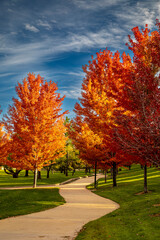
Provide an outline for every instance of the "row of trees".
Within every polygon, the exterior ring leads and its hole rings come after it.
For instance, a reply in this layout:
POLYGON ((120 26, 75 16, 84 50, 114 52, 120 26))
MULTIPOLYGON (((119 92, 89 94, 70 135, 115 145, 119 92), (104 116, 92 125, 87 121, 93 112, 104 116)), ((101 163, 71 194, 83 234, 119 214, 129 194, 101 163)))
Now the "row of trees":
POLYGON ((128 48, 132 51, 133 60, 128 54, 123 53, 121 57, 119 52, 113 53, 107 49, 98 53, 89 63, 83 67, 85 73, 85 77, 83 82, 80 103, 76 103, 75 108, 76 117, 72 120, 69 132, 74 144, 80 151, 80 157, 86 160, 97 167, 105 169, 112 168, 113 172, 113 186, 117 186, 116 179, 116 170, 117 166, 129 165, 133 163, 141 163, 144 167, 144 191, 147 192, 147 166, 152 164, 156 165, 160 165, 160 86, 160 23, 157 21, 156 25, 158 30, 150 32, 147 26, 141 31, 138 27, 132 28, 133 37, 129 36, 128 48))

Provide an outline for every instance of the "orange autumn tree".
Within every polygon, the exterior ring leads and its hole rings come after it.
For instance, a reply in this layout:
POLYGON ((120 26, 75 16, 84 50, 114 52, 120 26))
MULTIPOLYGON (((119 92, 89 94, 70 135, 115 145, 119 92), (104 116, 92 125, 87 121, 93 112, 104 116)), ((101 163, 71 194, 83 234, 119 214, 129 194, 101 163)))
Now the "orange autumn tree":
POLYGON ((25 78, 22 83, 18 83, 16 90, 18 98, 13 98, 13 105, 9 107, 8 113, 4 116, 3 121, 6 130, 10 133, 11 137, 10 151, 8 151, 9 157, 5 162, 10 166, 15 167, 22 169, 29 169, 34 170, 34 183, 33 187, 36 187, 37 177, 37 171, 42 169, 41 168, 45 165, 49 164, 57 158, 65 154, 65 140, 66 142, 65 133, 66 129, 64 125, 64 121, 63 117, 67 112, 61 113, 61 108, 64 97, 61 98, 59 93, 55 93, 58 89, 56 84, 52 81, 48 82, 39 75, 37 77, 33 74, 29 73, 27 79, 25 78))
MULTIPOLYGON (((116 169, 119 164, 122 164, 122 159, 120 160, 117 150, 113 142, 112 135, 112 130, 115 123, 114 115, 113 114, 115 110, 120 108, 114 98, 110 93, 111 89, 109 85, 109 79, 114 81, 114 73, 115 69, 119 69, 119 64, 121 67, 120 57, 118 51, 114 55, 107 49, 98 53, 94 60, 92 56, 92 61, 89 61, 89 64, 84 66, 83 69, 86 74, 82 86, 82 96, 80 99, 80 104, 77 103, 75 106, 75 110, 76 116, 83 119, 84 122, 87 123, 89 127, 92 131, 103 139, 103 146, 105 146, 105 152, 108 152, 106 156, 108 163, 113 169, 113 186, 117 186, 116 179, 116 169)), ((119 87, 119 83, 118 81, 114 87, 119 87)))
MULTIPOLYGON (((7 151, 9 139, 8 133, 7 135, 3 128, 3 124, 1 122, 0 124, 0 165, 4 165, 4 162, 7 155, 7 151)), ((0 113, 1 115, 1 111, 0 109, 0 113)))
MULTIPOLYGON (((159 84, 160 54, 159 42, 160 38, 159 31, 156 31, 150 34, 147 28, 141 33, 138 28, 134 28, 133 31, 134 32, 136 41, 132 41, 130 37, 130 48, 134 54, 133 62, 129 55, 123 54, 121 58, 117 51, 113 56, 111 52, 106 50, 97 54, 97 57, 84 67, 86 74, 82 87, 82 93, 81 104, 76 104, 76 114, 83 116, 85 120, 95 132, 101 132, 106 145, 115 155, 113 164, 117 163, 124 164, 128 162, 128 157, 130 162, 138 162, 145 165, 145 171, 147 164, 159 162, 159 135, 159 112, 160 107, 159 104, 159 84)), ((146 170, 144 176, 144 189, 146 193, 146 170)))
MULTIPOLYGON (((9 174, 12 174, 14 178, 15 176, 17 177, 19 172, 21 171, 19 169, 17 172, 17 168, 15 171, 10 167, 7 166, 6 163, 7 160, 9 156, 8 157, 8 153, 10 150, 10 146, 11 140, 9 134, 7 134, 4 130, 4 126, 1 121, 0 124, 0 166, 3 165, 4 167, 4 171, 9 174)), ((0 112, 1 114, 1 109, 0 112)))
POLYGON ((72 140, 73 143, 80 152, 80 158, 90 165, 94 167, 95 169, 95 178, 94 183, 95 189, 97 184, 96 177, 96 173, 97 169, 102 167, 102 164, 104 167, 107 160, 107 153, 103 144, 103 139, 92 131, 87 124, 81 121, 82 119, 78 117, 75 118, 75 119, 71 121, 71 125, 69 129, 69 135, 72 140))

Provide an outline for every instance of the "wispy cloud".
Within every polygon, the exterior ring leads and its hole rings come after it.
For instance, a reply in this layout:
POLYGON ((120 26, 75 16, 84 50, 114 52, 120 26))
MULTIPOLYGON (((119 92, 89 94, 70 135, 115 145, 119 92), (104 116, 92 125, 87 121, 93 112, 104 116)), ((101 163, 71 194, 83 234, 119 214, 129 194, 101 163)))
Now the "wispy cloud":
POLYGON ((25 24, 25 29, 31 31, 31 32, 35 32, 35 33, 39 32, 39 29, 34 26, 29 24, 25 24))
POLYGON ((19 44, 13 43, 13 48, 12 48, 8 45, 7 45, 2 49, 0 49, 1 54, 2 53, 7 53, 1 61, 1 68, 2 66, 4 67, 8 65, 8 68, 14 66, 18 65, 17 66, 25 64, 33 64, 34 62, 39 64, 41 62, 40 59, 45 56, 49 53, 49 51, 46 47, 46 41, 42 41, 44 42, 38 42, 25 44, 23 43, 19 44))
POLYGON ((0 48, 0 52, 1 54, 5 53, 6 54, 2 60, 1 58, 1 67, 7 66, 8 68, 14 66, 18 66, 26 64, 35 65, 40 64, 48 59, 56 57, 58 54, 66 52, 77 52, 89 50, 96 48, 96 49, 101 47, 105 48, 107 45, 111 47, 120 47, 121 41, 123 39, 116 39, 114 34, 104 30, 96 32, 88 32, 82 35, 80 34, 71 34, 67 36, 65 40, 60 38, 54 39, 56 38, 49 37, 43 40, 39 40, 33 43, 23 43, 19 44, 14 42, 11 48, 11 43, 5 43, 5 47, 4 45, 3 48, 0 48))
POLYGON ((56 47, 55 51, 60 51, 58 52, 65 51, 63 52, 69 51, 73 51, 77 52, 82 51, 87 51, 93 49, 101 48, 105 48, 108 46, 113 48, 117 48, 117 47, 121 48, 122 43, 124 36, 123 34, 121 37, 119 35, 117 40, 116 36, 111 32, 113 31, 109 32, 103 29, 97 32, 93 32, 89 31, 84 34, 72 34, 64 41, 59 42, 59 43, 56 47))
POLYGON ((39 20, 38 21, 37 25, 43 27, 48 30, 51 30, 52 28, 51 23, 50 25, 47 21, 39 20))
POLYGON ((144 27, 147 23, 150 28, 154 27, 156 18, 158 13, 158 7, 160 4, 157 3, 157 1, 153 1, 151 5, 150 5, 148 1, 148 6, 143 3, 145 2, 137 2, 137 3, 134 7, 132 6, 125 6, 125 5, 120 9, 116 9, 114 15, 115 13, 115 17, 122 23, 124 28, 130 29, 135 26, 144 27))
POLYGON ((1 94, 3 92, 9 91, 7 90, 15 89, 15 86, 12 86, 8 87, 1 89, 0 90, 1 94))
POLYGON ((85 75, 85 74, 82 70, 81 72, 77 71, 78 72, 66 72, 66 74, 79 77, 84 77, 85 75))
POLYGON ((99 8, 104 8, 113 6, 118 4, 122 4, 127 1, 123 0, 101 0, 97 1, 93 0, 88 1, 84 0, 73 0, 73 3, 80 8, 90 10, 99 10, 99 8))
POLYGON ((58 92, 63 96, 64 95, 67 97, 65 98, 75 99, 79 99, 77 98, 81 97, 81 88, 79 87, 72 87, 68 88, 66 87, 62 87, 64 88, 59 88, 58 92))
POLYGON ((0 78, 11 76, 15 74, 15 73, 10 72, 8 73, 0 73, 0 78))

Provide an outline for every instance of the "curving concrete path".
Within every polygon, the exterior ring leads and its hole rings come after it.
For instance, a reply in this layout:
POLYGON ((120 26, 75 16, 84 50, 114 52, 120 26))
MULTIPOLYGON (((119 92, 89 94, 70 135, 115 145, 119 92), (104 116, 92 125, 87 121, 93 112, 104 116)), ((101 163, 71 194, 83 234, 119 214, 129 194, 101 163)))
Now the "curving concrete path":
MULTIPOLYGON (((67 203, 58 207, 48 210, 40 212, 22 216, 14 217, 2 220, 0 220, 0 240, 35 240, 39 239, 46 240, 73 240, 81 229, 83 225, 90 221, 98 218, 111 212, 119 207, 119 205, 111 200, 100 197, 86 189, 86 185, 88 185, 94 181, 94 177, 87 178, 83 178, 71 183, 64 185, 60 185, 60 193, 65 199, 67 203)), ((98 178, 103 177, 99 175, 98 178)))

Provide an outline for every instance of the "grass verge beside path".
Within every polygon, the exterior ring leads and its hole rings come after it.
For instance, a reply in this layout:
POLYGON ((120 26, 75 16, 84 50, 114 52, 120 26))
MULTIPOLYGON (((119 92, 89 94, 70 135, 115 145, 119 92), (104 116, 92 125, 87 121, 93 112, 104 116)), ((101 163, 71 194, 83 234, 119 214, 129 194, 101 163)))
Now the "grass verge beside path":
POLYGON ((23 215, 35 212, 37 212, 45 210, 56 207, 63 204, 65 202, 62 196, 60 196, 58 188, 52 188, 50 189, 31 189, 11 190, 0 190, 0 219, 1 219, 13 216, 23 215))
MULTIPOLYGON (((35 189, 20 189, 12 190, 0 189, 0 219, 14 216, 23 215, 35 212, 37 212, 56 207, 64 203, 64 199, 60 196, 58 188, 50 188, 46 189, 39 188, 35 189)), ((29 176, 25 178, 25 171, 21 171, 18 178, 14 178, 10 175, 6 174, 3 170, 0 170, 0 187, 6 187, 29 186, 33 186, 33 172, 29 170, 29 176)), ((39 179, 37 185, 44 187, 46 185, 50 185, 60 183, 73 178, 82 177, 86 176, 84 170, 79 171, 77 170, 73 176, 71 171, 67 177, 62 173, 58 172, 50 173, 50 178, 46 179, 46 173, 44 169, 41 173, 42 179, 39 179)), ((87 174, 90 175, 92 174, 87 174)))
MULTIPOLYGON (((21 171, 18 177, 19 178, 14 178, 10 175, 6 174, 3 170, 0 170, 0 187, 6 187, 25 186, 32 186, 33 184, 33 172, 31 171, 29 171, 29 175, 28 177, 24 177, 25 173, 25 171, 21 171)), ((50 173, 50 178, 47 179, 46 177, 47 173, 44 169, 43 171, 42 169, 41 174, 42 179, 38 179, 37 185, 43 186, 46 185, 50 185, 59 183, 63 182, 72 178, 83 177, 87 175, 89 176, 92 174, 85 174, 85 172, 84 170, 76 171, 74 175, 72 175, 72 172, 69 172, 69 176, 66 176, 62 173, 58 172, 50 173)))
POLYGON ((136 195, 143 191, 143 171, 138 164, 132 167, 132 170, 124 169, 118 174, 118 187, 114 188, 112 186, 112 181, 110 177, 105 185, 104 180, 99 180, 98 188, 95 192, 92 185, 88 187, 97 194, 103 197, 108 198, 120 204, 120 209, 117 210, 95 221, 93 221, 85 225, 83 229, 76 239, 77 240, 133 240, 156 240, 160 239, 160 171, 154 168, 148 168, 148 189, 151 191, 147 194, 136 195))

